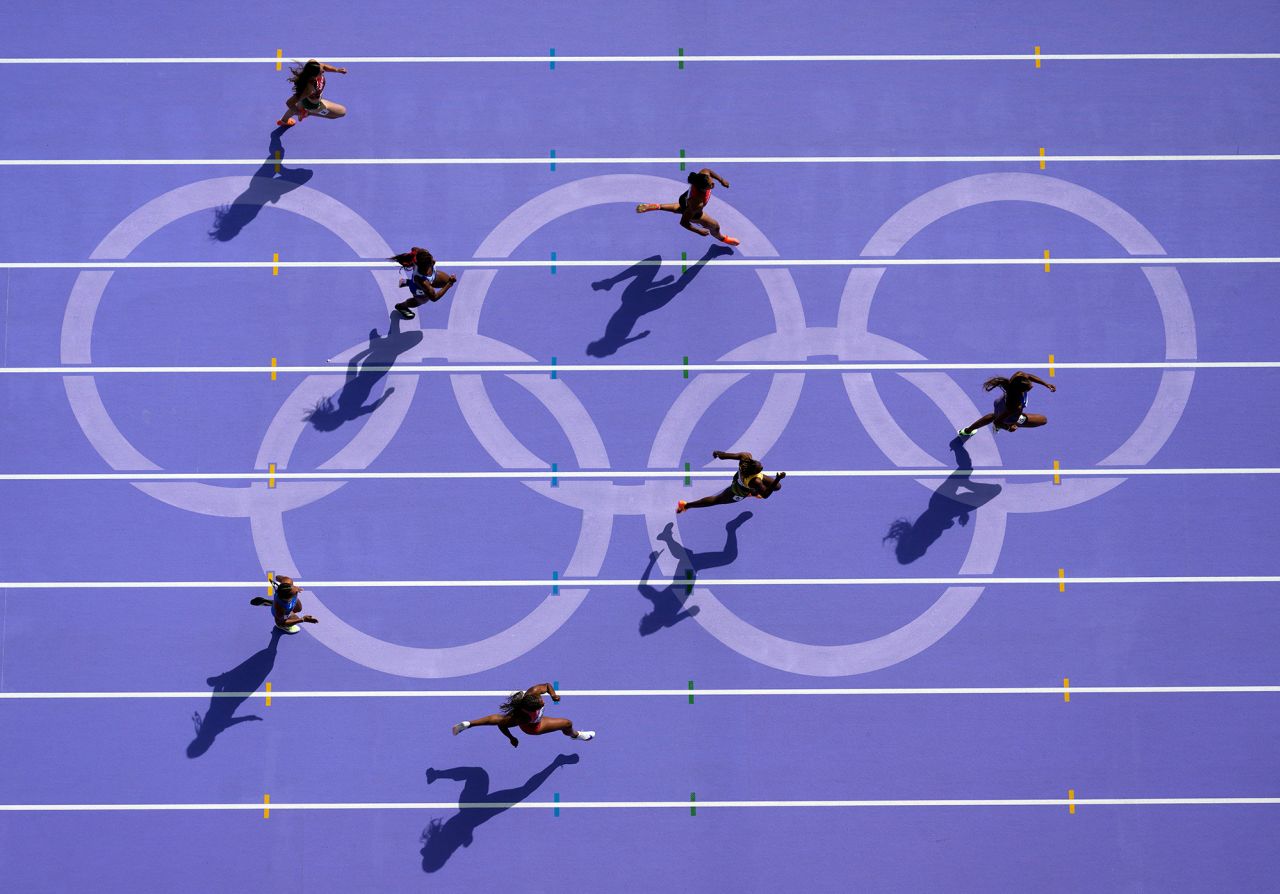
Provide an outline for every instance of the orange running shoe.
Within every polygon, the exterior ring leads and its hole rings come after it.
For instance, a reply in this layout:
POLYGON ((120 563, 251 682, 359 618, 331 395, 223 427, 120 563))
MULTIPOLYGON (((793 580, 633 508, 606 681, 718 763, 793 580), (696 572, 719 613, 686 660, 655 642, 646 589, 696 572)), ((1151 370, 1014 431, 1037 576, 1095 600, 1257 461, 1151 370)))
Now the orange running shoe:
POLYGON ((677 514, 682 513, 687 510, 687 502, 682 500, 677 502, 677 514))
POLYGON ((738 246, 741 241, 735 238, 725 236, 720 239, 725 244, 731 246, 738 246))
POLYGON ((297 124, 298 120, 296 117, 291 117, 286 119, 282 118, 276 122, 278 127, 291 127, 297 124))

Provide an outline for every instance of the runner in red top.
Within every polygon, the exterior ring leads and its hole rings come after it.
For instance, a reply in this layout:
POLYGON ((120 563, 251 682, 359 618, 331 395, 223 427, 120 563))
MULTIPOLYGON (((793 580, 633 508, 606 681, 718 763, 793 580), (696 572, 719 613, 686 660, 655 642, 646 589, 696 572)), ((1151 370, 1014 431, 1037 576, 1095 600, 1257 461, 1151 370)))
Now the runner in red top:
POLYGON ((725 188, 729 188, 727 181, 710 169, 704 168, 688 175, 689 189, 681 195, 677 203, 658 204, 652 203, 643 203, 636 206, 637 213, 661 210, 679 214, 681 226, 701 236, 710 235, 727 245, 736 246, 741 242, 737 239, 722 235, 718 221, 706 214, 704 209, 710 200, 712 190, 716 182, 725 188))
POLYGON ((295 125, 298 121, 311 115, 329 118, 339 118, 345 116, 346 110, 345 106, 323 99, 322 94, 325 87, 324 72, 347 73, 347 69, 330 66, 312 58, 304 64, 291 66, 290 80, 293 85, 294 91, 287 103, 286 115, 276 122, 278 126, 287 127, 295 125))
POLYGON ((558 731, 571 738, 586 742, 596 736, 595 731, 576 731, 570 719, 543 717, 544 708, 543 695, 549 694, 553 702, 560 702, 560 697, 551 683, 544 683, 513 693, 507 701, 500 706, 503 713, 490 715, 474 720, 461 722, 452 726, 452 732, 455 736, 473 726, 497 726, 513 747, 518 747, 519 742, 510 731, 510 727, 517 726, 527 735, 541 735, 558 731))

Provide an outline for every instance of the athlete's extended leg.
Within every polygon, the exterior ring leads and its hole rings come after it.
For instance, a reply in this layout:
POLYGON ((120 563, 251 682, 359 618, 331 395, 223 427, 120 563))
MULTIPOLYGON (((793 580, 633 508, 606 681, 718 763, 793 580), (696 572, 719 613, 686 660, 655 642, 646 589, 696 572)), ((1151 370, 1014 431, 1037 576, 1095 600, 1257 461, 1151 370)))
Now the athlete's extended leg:
POLYGON ((1025 421, 1020 423, 1020 427, 1029 428, 1044 426, 1047 422, 1047 417, 1039 414, 1025 414, 1025 421))
POLYGON ((474 726, 505 725, 509 725, 512 721, 504 714, 490 714, 475 720, 466 721, 456 724, 452 727, 453 734, 457 735, 464 730, 474 726))
POLYGON ((677 203, 641 203, 636 206, 636 213, 643 213, 653 211, 666 211, 674 213, 681 213, 681 206, 677 203))
POLYGON ((735 502, 732 488, 727 488, 717 495, 705 497, 691 502, 681 501, 678 502, 677 514, 693 508, 704 508, 717 505, 722 505, 735 502))
POLYGON ((970 437, 980 429, 993 422, 996 417, 992 412, 983 416, 966 428, 958 430, 958 434, 962 437, 970 437))
POLYGON ((740 241, 734 238, 722 235, 718 221, 708 215, 704 212, 696 221, 707 229, 712 237, 725 244, 732 246, 740 245, 740 241))
POLYGON ((581 731, 575 730, 571 720, 564 718, 550 718, 544 717, 540 723, 537 732, 530 735, 541 735, 558 731, 571 738, 585 741, 595 737, 595 733, 591 731, 581 731))

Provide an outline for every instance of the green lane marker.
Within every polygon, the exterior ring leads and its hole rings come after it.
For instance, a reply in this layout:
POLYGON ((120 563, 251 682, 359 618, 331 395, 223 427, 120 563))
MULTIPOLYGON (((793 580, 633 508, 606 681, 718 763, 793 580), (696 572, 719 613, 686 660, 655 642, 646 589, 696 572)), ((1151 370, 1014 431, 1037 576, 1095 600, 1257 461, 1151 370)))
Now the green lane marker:
POLYGON ((550 378, 554 381, 557 377, 557 373, 556 369, 557 359, 554 355, 551 358, 551 369, 550 378))
POLYGON ((691 792, 690 797, 690 801, 691 805, 690 810, 690 816, 697 816, 696 809, 696 792, 691 792))
POLYGON ((686 461, 684 464, 684 470, 686 474, 684 478, 684 486, 691 486, 691 476, 689 475, 690 469, 690 462, 686 461))
POLYGON ((686 569, 686 595, 692 595, 694 577, 694 573, 692 569, 686 569))
POLYGON ((551 148, 550 153, 550 169, 552 172, 556 171, 556 165, 555 161, 556 157, 556 150, 551 148))
POLYGON ((683 71, 684 67, 684 60, 683 62, 684 51, 682 47, 678 49, 678 56, 681 57, 678 63, 678 69, 683 71))
POLYGON ((550 58, 551 56, 550 65, 550 70, 555 70, 555 49, 550 47, 550 58))
POLYGON ((682 251, 681 254, 682 265, 681 266, 681 273, 683 274, 687 272, 687 255, 687 251, 682 251))
POLYGON ((690 680, 688 682, 689 695, 688 696, 688 702, 690 705, 694 704, 694 681, 690 680))
POLYGON ((550 258, 552 263, 550 269, 551 274, 556 274, 557 270, 556 262, 557 258, 557 255, 555 251, 550 252, 550 258))
POLYGON ((551 463, 551 469, 552 473, 551 484, 552 487, 558 487, 559 483, 556 474, 558 471, 558 463, 551 463))
MULTIPOLYGON (((557 792, 553 792, 553 800, 557 805, 560 800, 560 794, 557 792)), ((553 814, 556 818, 560 816, 560 808, 557 806, 553 808, 553 814)))
POLYGON ((682 376, 685 380, 689 378, 689 373, 687 368, 689 359, 687 355, 682 358, 683 367, 687 367, 682 371, 682 376))
MULTIPOLYGON (((559 595, 559 587, 557 583, 553 583, 552 590, 552 595, 559 595)), ((553 582, 558 581, 558 571, 553 571, 552 576, 553 582)))
POLYGON ((679 170, 683 172, 686 170, 686 162, 685 164, 686 150, 684 149, 679 149, 679 155, 681 160, 679 166, 679 170))

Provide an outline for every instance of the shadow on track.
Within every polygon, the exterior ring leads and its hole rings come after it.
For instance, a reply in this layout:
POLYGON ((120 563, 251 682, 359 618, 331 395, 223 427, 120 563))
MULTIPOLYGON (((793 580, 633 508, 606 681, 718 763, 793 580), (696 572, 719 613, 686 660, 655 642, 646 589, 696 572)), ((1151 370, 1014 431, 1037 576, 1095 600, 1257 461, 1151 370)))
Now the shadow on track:
POLYGON ((377 383, 387 375, 387 367, 393 366, 399 356, 420 343, 424 337, 422 331, 415 329, 408 332, 400 332, 400 314, 394 314, 386 337, 379 337, 377 328, 370 330, 368 346, 349 360, 346 383, 336 396, 323 398, 303 417, 318 431, 333 431, 345 423, 374 412, 394 393, 394 387, 387 388, 379 398, 370 404, 365 403, 377 383))
POLYGON ((895 555, 900 564, 909 564, 921 558, 940 537, 957 522, 963 527, 968 524, 969 516, 998 495, 1002 489, 1001 485, 974 482, 969 479, 973 471, 972 462, 962 439, 957 437, 950 442, 949 446, 955 455, 959 468, 940 485, 931 496, 927 508, 914 522, 901 518, 893 522, 882 542, 895 541, 895 555))
POLYGON ((207 752, 217 736, 232 726, 247 721, 261 721, 261 717, 254 715, 234 716, 236 711, 249 695, 260 688, 273 668, 282 631, 273 626, 269 644, 230 670, 207 679, 207 684, 213 687, 210 704, 203 718, 198 712, 193 714, 196 736, 186 749, 187 758, 196 758, 207 752))
POLYGON ((214 241, 227 242, 237 237, 245 226, 255 219, 265 204, 277 202, 283 195, 308 182, 314 174, 313 170, 302 168, 287 169, 280 162, 284 155, 281 138, 286 128, 279 127, 271 133, 268 156, 263 165, 253 175, 247 188, 229 204, 215 209, 213 226, 208 235, 214 241), (276 174, 276 165, 280 165, 280 171, 276 174))
POLYGON ((653 255, 610 278, 594 282, 591 287, 597 291, 608 290, 625 279, 633 280, 623 290, 620 305, 607 323, 604 336, 586 347, 586 354, 596 357, 606 357, 615 353, 625 345, 643 338, 650 334, 648 329, 632 337, 631 332, 641 317, 665 306, 687 287, 709 260, 733 252, 726 246, 715 244, 710 247, 701 259, 692 264, 677 279, 673 273, 658 279, 657 275, 662 268, 656 265, 662 260, 661 255, 653 255))
POLYGON ((433 819, 421 835, 422 870, 429 873, 439 870, 460 847, 469 847, 473 841, 473 833, 477 827, 508 809, 508 805, 526 800, 546 781, 557 768, 580 762, 580 755, 560 754, 546 767, 532 776, 518 788, 489 792, 490 781, 488 772, 481 767, 457 767, 445 770, 428 769, 426 773, 428 785, 440 778, 464 782, 458 799, 460 804, 494 804, 492 808, 465 808, 446 820, 433 819))
POLYGON ((665 543, 678 563, 670 585, 660 590, 650 585, 648 581, 661 551, 651 553, 639 587, 639 593, 653 605, 652 610, 639 621, 640 636, 647 636, 699 613, 698 605, 683 608, 696 581, 697 573, 703 569, 724 567, 735 561, 738 555, 737 530, 752 517, 752 512, 741 513, 726 524, 726 539, 724 548, 718 552, 692 552, 674 539, 673 524, 669 522, 657 538, 665 543))

